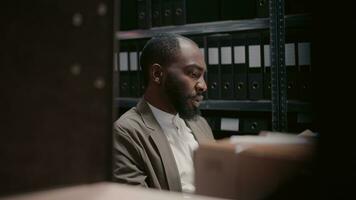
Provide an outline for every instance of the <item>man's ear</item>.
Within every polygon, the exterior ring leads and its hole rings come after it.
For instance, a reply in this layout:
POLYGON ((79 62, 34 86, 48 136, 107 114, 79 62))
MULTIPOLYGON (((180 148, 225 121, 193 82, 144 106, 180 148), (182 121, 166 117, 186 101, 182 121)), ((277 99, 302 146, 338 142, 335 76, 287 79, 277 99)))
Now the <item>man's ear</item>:
POLYGON ((156 63, 152 65, 151 68, 151 75, 153 82, 158 83, 156 84, 160 84, 162 80, 163 73, 163 69, 162 66, 156 63))

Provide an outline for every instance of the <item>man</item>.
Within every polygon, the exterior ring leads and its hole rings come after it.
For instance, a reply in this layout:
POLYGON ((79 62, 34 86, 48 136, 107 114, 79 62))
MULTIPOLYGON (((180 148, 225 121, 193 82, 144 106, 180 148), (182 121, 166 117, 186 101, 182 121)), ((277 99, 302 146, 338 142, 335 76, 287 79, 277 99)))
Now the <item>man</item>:
POLYGON ((205 119, 199 116, 199 105, 203 98, 203 94, 207 89, 204 77, 206 66, 203 55, 196 44, 188 38, 173 34, 161 34, 149 40, 143 49, 140 59, 140 63, 143 72, 146 89, 142 99, 138 102, 137 106, 124 113, 114 124, 114 147, 113 160, 114 166, 113 173, 114 181, 135 185, 174 191, 180 191, 191 193, 195 191, 192 153, 200 142, 213 140, 212 132, 205 119))

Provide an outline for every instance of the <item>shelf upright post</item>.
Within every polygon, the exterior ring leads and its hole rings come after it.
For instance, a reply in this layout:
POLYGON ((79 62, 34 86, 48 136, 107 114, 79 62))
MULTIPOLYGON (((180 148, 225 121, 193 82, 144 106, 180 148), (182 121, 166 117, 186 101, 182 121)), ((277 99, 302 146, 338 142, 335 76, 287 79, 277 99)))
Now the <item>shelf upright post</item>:
POLYGON ((285 63, 285 29, 284 6, 284 0, 269 0, 270 26, 270 33, 271 71, 272 113, 272 131, 287 131, 287 81, 287 77, 285 63))
POLYGON ((114 8, 113 9, 113 36, 112 34, 113 40, 113 64, 112 68, 113 88, 112 95, 114 99, 113 100, 113 107, 112 118, 113 122, 117 119, 118 115, 118 113, 117 109, 115 109, 117 105, 115 100, 119 97, 119 63, 119 59, 120 43, 121 43, 119 39, 117 39, 116 34, 120 29, 120 16, 121 4, 121 0, 114 0, 113 3, 114 8))

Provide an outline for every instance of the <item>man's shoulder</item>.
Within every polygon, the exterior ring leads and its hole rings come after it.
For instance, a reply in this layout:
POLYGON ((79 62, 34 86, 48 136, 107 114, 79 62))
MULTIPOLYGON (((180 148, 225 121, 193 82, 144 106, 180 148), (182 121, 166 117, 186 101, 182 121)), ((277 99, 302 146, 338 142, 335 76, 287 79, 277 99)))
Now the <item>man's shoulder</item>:
POLYGON ((193 121, 199 124, 202 124, 207 125, 208 124, 206 120, 203 116, 197 115, 193 121))
POLYGON ((199 115, 197 116, 193 119, 188 121, 191 123, 195 123, 194 124, 200 127, 205 131, 211 132, 211 128, 206 119, 202 116, 199 115))
POLYGON ((204 117, 200 116, 196 116, 195 118, 191 120, 187 120, 189 126, 194 129, 194 130, 198 132, 194 133, 198 135, 201 141, 206 140, 213 140, 214 138, 211 127, 209 125, 204 117))
POLYGON ((142 121, 140 113, 138 112, 136 107, 133 107, 120 116, 114 123, 114 127, 132 128, 133 125, 136 124, 142 123, 142 121))

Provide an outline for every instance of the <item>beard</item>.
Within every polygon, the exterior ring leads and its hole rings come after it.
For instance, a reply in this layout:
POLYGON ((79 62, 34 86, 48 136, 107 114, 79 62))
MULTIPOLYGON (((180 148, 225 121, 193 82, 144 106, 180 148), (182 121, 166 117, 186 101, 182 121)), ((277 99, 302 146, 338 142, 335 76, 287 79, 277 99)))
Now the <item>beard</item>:
POLYGON ((167 77, 165 84, 165 91, 167 94, 169 99, 181 118, 186 120, 195 119, 199 114, 200 116, 200 111, 198 107, 193 106, 190 106, 188 102, 191 101, 198 96, 199 96, 203 95, 199 93, 193 94, 186 94, 183 87, 184 85, 185 84, 178 80, 178 78, 173 75, 168 74, 167 77))

